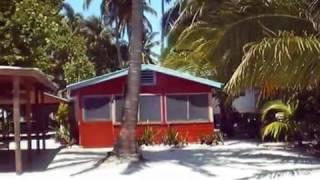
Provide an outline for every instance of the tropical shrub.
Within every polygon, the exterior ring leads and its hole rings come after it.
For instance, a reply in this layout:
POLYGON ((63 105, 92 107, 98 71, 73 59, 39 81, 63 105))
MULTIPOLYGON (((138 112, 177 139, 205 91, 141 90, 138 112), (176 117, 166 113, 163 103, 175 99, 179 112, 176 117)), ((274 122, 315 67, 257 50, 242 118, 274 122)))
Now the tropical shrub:
POLYGON ((189 133, 187 132, 184 134, 180 133, 175 129, 170 127, 167 131, 163 138, 163 144, 168 145, 180 146, 184 146, 189 144, 189 133))
POLYGON ((175 129, 170 127, 167 131, 163 138, 163 144, 167 145, 171 145, 178 146, 180 142, 179 137, 179 132, 175 129))
POLYGON ((56 125, 55 130, 56 134, 55 135, 55 139, 59 142, 63 144, 70 144, 71 142, 70 127, 68 122, 68 118, 69 110, 68 105, 64 103, 61 103, 58 108, 57 112, 56 113, 56 125))
POLYGON ((283 103, 283 102, 279 100, 274 100, 276 101, 271 101, 266 103, 262 108, 261 111, 261 115, 262 113, 261 119, 265 125, 262 129, 262 139, 263 141, 266 137, 270 137, 274 140, 279 141, 281 137, 282 138, 286 141, 291 137, 297 133, 298 133, 298 128, 297 123, 295 119, 295 114, 297 107, 298 103, 294 103, 289 101, 287 103, 283 103), (266 117, 272 113, 272 115, 270 119, 266 117))
POLYGON ((146 128, 145 126, 142 136, 136 141, 138 141, 138 145, 153 145, 155 143, 155 139, 156 133, 152 127, 148 126, 146 128))
POLYGON ((182 134, 179 136, 178 137, 180 140, 180 144, 183 145, 188 145, 189 143, 189 132, 186 132, 183 136, 182 134))

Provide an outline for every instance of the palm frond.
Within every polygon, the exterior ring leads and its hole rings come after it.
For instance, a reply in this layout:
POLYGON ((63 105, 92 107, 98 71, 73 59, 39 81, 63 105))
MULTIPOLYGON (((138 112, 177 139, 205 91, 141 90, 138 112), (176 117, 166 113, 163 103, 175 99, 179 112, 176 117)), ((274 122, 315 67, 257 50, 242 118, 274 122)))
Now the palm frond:
POLYGON ((262 140, 266 139, 265 138, 265 137, 270 136, 274 139, 278 141, 281 134, 287 134, 289 131, 290 127, 288 126, 291 126, 287 123, 279 121, 275 121, 271 123, 264 127, 262 134, 262 140))
POLYGON ((265 104, 264 105, 261 110, 261 120, 265 120, 268 113, 271 111, 283 112, 287 117, 293 115, 294 111, 294 110, 291 106, 284 103, 280 100, 273 100, 275 101, 270 101, 265 104))
POLYGON ((267 36, 265 27, 274 32, 283 31, 294 31, 298 35, 302 35, 306 32, 310 34, 315 33, 311 22, 307 20, 300 18, 292 16, 286 15, 282 15, 264 14, 262 15, 254 16, 246 18, 233 24, 229 26, 221 39, 219 40, 218 45, 214 50, 214 57, 211 59, 220 59, 225 58, 229 59, 226 63, 226 67, 229 71, 230 76, 236 68, 240 63, 242 59, 243 55, 243 49, 246 44, 252 42, 256 42, 267 36), (278 23, 273 23, 276 21, 278 23))
POLYGON ((253 89, 261 87, 264 82, 269 82, 276 88, 289 88, 301 91, 299 90, 315 87, 318 85, 320 80, 317 74, 320 70, 319 56, 320 50, 320 39, 313 35, 296 35, 291 32, 279 32, 276 37, 265 38, 261 41, 250 44, 246 46, 244 56, 241 63, 238 67, 225 87, 225 91, 231 96, 235 96, 245 89, 253 89))

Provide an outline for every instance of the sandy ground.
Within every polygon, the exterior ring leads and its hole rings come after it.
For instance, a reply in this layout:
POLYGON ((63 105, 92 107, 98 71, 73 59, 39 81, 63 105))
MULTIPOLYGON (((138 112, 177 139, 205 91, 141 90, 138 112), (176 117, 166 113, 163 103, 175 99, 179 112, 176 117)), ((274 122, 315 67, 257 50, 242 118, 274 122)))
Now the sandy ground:
MULTIPOLYGON (((32 180, 41 179, 55 179, 59 178, 66 179, 112 179, 161 179, 165 178, 186 179, 198 180, 203 179, 233 179, 237 180, 256 179, 320 179, 320 159, 299 153, 276 148, 274 145, 268 146, 246 141, 228 141, 223 145, 213 146, 199 145, 195 144, 179 149, 172 148, 165 146, 161 146, 143 147, 143 154, 146 160, 143 162, 133 162, 131 163, 115 161, 108 161, 100 164, 99 161, 110 149, 106 148, 102 149, 83 149, 75 146, 70 148, 58 149, 58 145, 53 142, 48 142, 49 152, 34 152, 35 159, 31 165, 27 165, 30 169, 22 175, 18 176, 13 172, 0 171, 0 179, 28 179, 32 180)), ((3 158, 0 153, 0 158, 3 158)))

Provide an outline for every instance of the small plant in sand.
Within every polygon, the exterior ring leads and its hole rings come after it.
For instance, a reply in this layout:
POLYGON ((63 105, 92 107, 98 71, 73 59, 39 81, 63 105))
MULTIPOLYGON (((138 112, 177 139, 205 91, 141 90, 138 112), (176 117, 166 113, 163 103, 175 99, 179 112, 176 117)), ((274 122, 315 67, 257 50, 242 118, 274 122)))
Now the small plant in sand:
POLYGON ((179 132, 175 129, 170 127, 167 131, 163 138, 163 144, 168 145, 172 145, 176 147, 180 146, 184 146, 189 144, 189 134, 188 132, 184 134, 183 134, 179 132))
POLYGON ((221 135, 216 133, 211 133, 207 134, 201 134, 199 138, 200 144, 212 145, 214 144, 218 145, 220 143, 224 144, 223 139, 221 135))
POLYGON ((170 127, 167 131, 163 138, 163 144, 167 145, 171 145, 178 146, 180 144, 179 133, 176 129, 170 127))
POLYGON ((185 134, 178 137, 180 140, 181 145, 188 145, 189 143, 189 132, 186 132, 185 134))
POLYGON ((148 126, 146 128, 145 126, 142 136, 136 141, 138 141, 138 145, 144 145, 148 146, 149 145, 153 145, 155 143, 155 139, 156 133, 152 127, 148 126))

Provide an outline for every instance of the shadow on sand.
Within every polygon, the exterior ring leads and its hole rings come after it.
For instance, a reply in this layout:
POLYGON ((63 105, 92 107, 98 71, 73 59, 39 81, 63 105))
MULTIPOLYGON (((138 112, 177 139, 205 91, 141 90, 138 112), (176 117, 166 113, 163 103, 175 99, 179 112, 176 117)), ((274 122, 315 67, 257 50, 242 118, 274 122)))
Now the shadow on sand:
MULTIPOLYGON (((247 142, 243 141, 232 141, 231 144, 210 147, 206 146, 194 148, 192 146, 184 148, 164 148, 156 150, 152 148, 143 148, 142 152, 144 159, 140 161, 133 161, 129 163, 126 168, 122 170, 121 175, 131 175, 149 168, 156 168, 155 163, 166 163, 175 164, 183 167, 207 177, 215 177, 217 178, 227 176, 226 173, 250 171, 250 173, 244 173, 240 176, 232 179, 244 180, 251 179, 271 178, 269 179, 278 178, 284 176, 293 176, 310 173, 314 171, 320 171, 320 159, 290 150, 271 149, 257 144, 253 142, 247 142), (223 167, 223 172, 218 169, 223 167)), ((48 150, 38 154, 34 151, 34 156, 33 163, 29 164, 27 162, 26 155, 24 155, 24 167, 27 167, 26 171, 37 171, 54 170, 67 167, 76 167, 70 172, 70 176, 74 176, 81 175, 96 169, 103 163, 108 163, 115 164, 112 160, 105 162, 107 153, 106 150, 96 151, 88 149, 70 149, 59 152, 60 149, 48 150), (76 166, 88 163, 87 169, 80 169, 76 166), (57 154, 57 158, 53 159, 57 154)), ((0 151, 0 172, 14 171, 14 151, 0 151)), ((174 170, 169 169, 168 171, 174 172, 174 170)), ((23 154, 27 154, 24 150, 23 154)))
MULTIPOLYGON (((199 173, 208 177, 216 177, 222 174, 215 171, 213 167, 209 171, 207 166, 216 167, 224 167, 230 169, 232 174, 232 170, 240 170, 244 167, 255 172, 245 177, 238 178, 239 180, 267 178, 278 178, 285 175, 289 175, 293 176, 311 173, 311 172, 320 170, 320 159, 315 157, 289 150, 271 150, 268 148, 261 146, 257 146, 257 144, 253 142, 247 142, 253 145, 251 148, 228 148, 228 146, 224 146, 208 148, 198 149, 180 148, 182 149, 171 149, 156 151, 144 150, 143 155, 146 161, 142 162, 131 162, 123 172, 123 174, 129 175, 147 168, 149 163, 167 162, 169 161, 190 169, 192 171, 199 173), (284 167, 275 170, 267 170, 276 165, 276 166, 280 165, 284 167)), ((236 145, 238 143, 233 141, 232 145, 236 145)))
MULTIPOLYGON (((31 158, 28 158, 28 155, 27 150, 22 150, 22 155, 23 165, 22 163, 23 171, 26 172, 45 171, 54 158, 58 153, 61 149, 62 148, 55 148, 57 149, 39 150, 41 151, 33 150, 31 152, 31 158)), ((15 154, 14 150, 0 150, 0 173, 3 172, 15 172, 15 154)))

